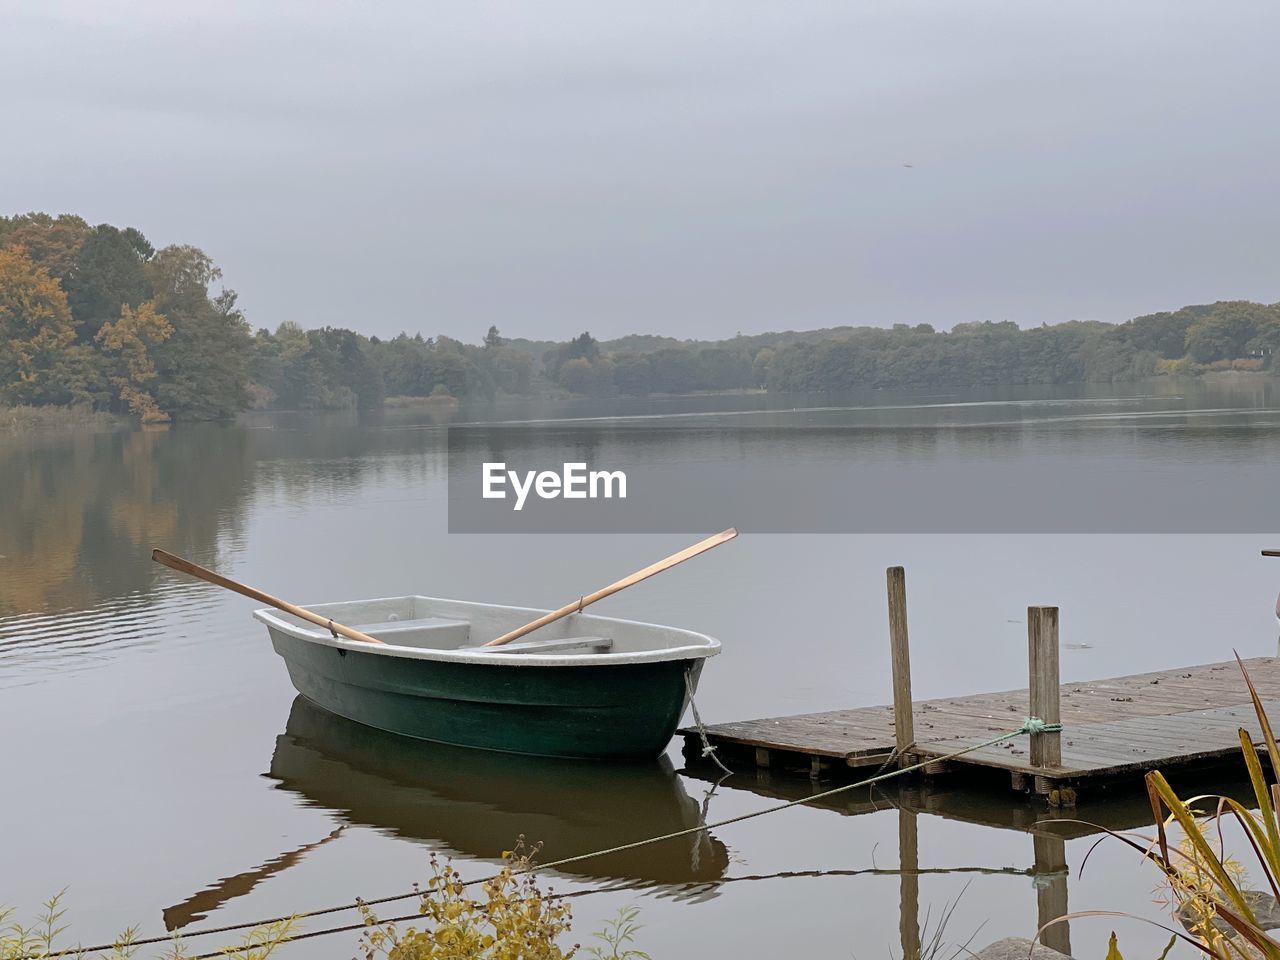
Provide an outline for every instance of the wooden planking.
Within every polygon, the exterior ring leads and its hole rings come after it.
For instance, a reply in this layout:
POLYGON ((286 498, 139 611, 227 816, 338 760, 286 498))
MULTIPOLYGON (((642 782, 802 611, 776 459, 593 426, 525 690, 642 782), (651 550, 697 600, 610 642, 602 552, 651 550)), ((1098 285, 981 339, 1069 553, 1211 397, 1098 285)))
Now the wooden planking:
MULTIPOLYGON (((1239 751, 1237 729, 1244 725, 1257 735, 1256 722, 1244 682, 1234 661, 1060 685, 1061 761, 1047 768, 1033 768, 1026 738, 966 755, 958 762, 1038 774, 1061 780, 1123 775, 1160 765, 1212 759, 1239 751)), ((893 707, 875 706, 713 725, 706 729, 713 744, 737 745, 813 757, 840 758, 851 764, 870 762, 890 753, 896 744, 893 707)), ((1027 689, 926 701, 914 704, 912 718, 919 755, 938 757, 1015 728, 1029 711, 1027 689)), ((1244 662, 1261 696, 1280 713, 1280 659, 1254 658, 1244 662)))
MULTIPOLYGON (((1238 730, 1244 727, 1256 742, 1262 736, 1251 702, 1227 707, 1147 718, 1135 718, 1081 725, 1064 730, 1060 765, 1044 770, 1033 767, 1029 750, 1019 747, 1019 740, 969 753, 960 762, 1045 774, 1058 779, 1104 776, 1113 777, 1166 764, 1196 762, 1237 755, 1240 748, 1238 730)), ((952 753, 966 741, 947 740, 917 745, 923 756, 939 756, 952 753)), ((1269 713, 1280 712, 1280 700, 1263 701, 1269 713)), ((967 742, 980 742, 986 738, 975 737, 967 742)))
POLYGON ((811 754, 843 759, 874 753, 886 753, 893 749, 894 731, 891 708, 872 708, 885 710, 884 717, 874 719, 860 715, 857 711, 834 711, 829 713, 722 724, 707 727, 708 734, 714 741, 739 743, 744 745, 811 754))

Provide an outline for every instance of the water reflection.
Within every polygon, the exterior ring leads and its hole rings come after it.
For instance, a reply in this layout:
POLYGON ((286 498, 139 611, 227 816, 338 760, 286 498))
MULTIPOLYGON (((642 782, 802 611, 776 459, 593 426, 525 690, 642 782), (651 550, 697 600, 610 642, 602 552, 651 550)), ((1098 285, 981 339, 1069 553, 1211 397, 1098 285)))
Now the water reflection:
MULTIPOLYGON (((351 415, 254 415, 235 425, 193 424, 162 431, 139 430, 0 439, 0 617, 89 607, 101 599, 150 589, 156 572, 144 561, 152 544, 192 557, 209 557, 219 537, 238 538, 246 506, 257 496, 278 493, 289 499, 356 491, 369 480, 391 475, 402 485, 422 485, 444 475, 444 430, 425 413, 394 411, 361 419, 351 415)), ((1245 456, 1274 449, 1280 429, 1280 387, 1252 381, 1229 387, 1192 386, 1191 395, 1120 395, 1087 387, 1072 388, 1073 397, 1047 396, 1045 389, 968 391, 935 400, 887 393, 822 399, 823 406, 796 406, 817 398, 731 397, 525 403, 510 409, 480 406, 458 415, 461 422, 508 414, 511 422, 572 422, 591 412, 607 418, 587 442, 626 442, 642 457, 670 455, 672 445, 726 444, 726 456, 786 462, 797 454, 838 459, 851 454, 944 453, 961 444, 973 457, 1026 446, 1025 425, 1059 426, 1071 455, 1099 442, 1094 431, 1080 431, 1081 424, 1104 424, 1137 431, 1159 448, 1176 441, 1210 453, 1245 456)), ((518 442, 537 447, 558 436, 554 427, 527 430, 518 442)))
POLYGON ((51 669, 80 669, 116 650, 184 637, 193 622, 208 631, 218 596, 191 580, 163 572, 150 559, 151 548, 158 545, 209 566, 219 566, 219 553, 238 550, 252 505, 277 500, 298 504, 320 495, 352 492, 390 472, 401 487, 430 481, 439 440, 432 432, 404 434, 369 429, 353 418, 338 421, 320 416, 299 429, 255 429, 229 424, 195 424, 164 431, 136 430, 0 438, 0 687, 28 682, 51 669))
MULTIPOLYGON (((176 927, 252 888, 227 914, 258 916, 347 899, 354 890, 382 891, 395 876, 419 877, 423 843, 476 855, 478 875, 519 832, 549 842, 544 860, 696 823, 704 786, 656 766, 619 785, 589 766, 554 777, 504 759, 501 770, 478 769, 487 757, 403 744, 383 757, 370 730, 346 741, 290 724, 266 781, 259 777, 293 691, 242 600, 167 573, 146 559, 155 544, 300 602, 411 591, 505 602, 557 603, 607 569, 623 572, 662 549, 615 539, 444 537, 442 428, 406 414, 374 419, 272 416, 259 425, 177 425, 166 432, 0 439, 0 708, 11 765, 43 790, 6 791, 0 807, 8 824, 0 901, 25 904, 70 882, 91 913, 76 935, 113 937, 122 926, 209 884, 166 916, 176 927), (139 849, 173 850, 120 884, 119 864, 135 862, 139 849), (96 674, 65 677, 72 666, 113 661, 96 674), (42 686, 6 688, 39 677, 42 686)), ((617 614, 698 627, 730 641, 700 705, 710 721, 882 702, 889 673, 882 623, 884 564, 905 562, 913 572, 913 640, 922 646, 921 695, 940 696, 1020 685, 1026 629, 1006 622, 1031 599, 1062 603, 1072 616, 1068 640, 1090 642, 1092 652, 1064 655, 1064 672, 1076 677, 1116 675, 1207 659, 1204 645, 1239 641, 1247 655, 1274 650, 1275 561, 1258 561, 1256 537, 1232 539, 747 539, 723 569, 693 567, 616 601, 617 614)), ((1103 872, 1066 878, 1020 829, 1075 836, 1035 807, 925 790, 904 811, 854 821, 819 812, 759 820, 760 827, 717 830, 746 861, 730 869, 722 842, 696 849, 677 841, 577 868, 618 892, 602 894, 601 916, 635 897, 628 884, 659 883, 646 936, 672 956, 695 949, 684 938, 731 925, 752 931, 757 952, 817 951, 854 924, 866 938, 896 929, 899 882, 908 945, 925 915, 977 873, 1013 874, 976 880, 963 909, 1009 933, 1028 933, 1021 874, 1032 873, 1049 914, 1070 882, 1073 905, 1147 910, 1150 884, 1108 886, 1103 872), (664 923, 687 897, 716 896, 706 925, 664 923), (923 818, 918 868, 898 871, 895 853, 911 858, 910 826, 923 818), (794 923, 770 922, 783 896, 794 923), (911 879, 925 877, 913 906, 911 879), (998 833, 964 825, 998 822, 998 833)), ((1209 472, 1215 502, 1233 473, 1273 469, 1279 392, 1272 385, 1252 396, 1172 396, 1125 405, 1109 385, 1026 403, 1036 392, 1016 389, 933 398, 881 395, 852 402, 903 403, 899 411, 848 410, 815 416, 790 409, 840 401, 713 397, 514 407, 492 417, 696 414, 688 441, 708 437, 707 426, 748 420, 725 412, 752 409, 795 431, 740 430, 729 438, 745 472, 805 455, 847 459, 863 445, 905 459, 1016 452, 1088 453, 1089 435, 1129 438, 1138 454, 1176 455, 1209 472), (1061 426, 1017 422, 1092 413, 1124 415, 1061 426), (1184 417, 1184 412, 1236 408, 1234 413, 1184 417), (966 398, 988 407, 942 407, 966 398)), ((754 773, 720 787, 712 820, 768 802, 734 794, 754 773)), ((1132 825, 1146 825, 1146 802, 1141 796, 1078 809, 1083 820, 1128 808, 1132 825)), ((1158 494, 1133 473, 1139 457, 1115 461, 1115 494, 1158 494)), ((662 439, 653 429, 600 434, 658 456, 662 439)), ((840 804, 844 814, 887 807, 884 796, 840 804)), ((1081 927, 1074 946, 1101 957, 1106 948, 1081 927)), ((777 792, 810 792, 805 780, 777 792)))
POLYGON ((229 901, 249 894, 259 883, 299 863, 308 853, 340 837, 346 827, 339 827, 318 841, 300 846, 277 856, 250 870, 222 879, 179 904, 166 908, 163 912, 163 919, 166 930, 171 931, 179 930, 194 922, 205 919, 213 912, 229 901))
MULTIPOLYGON (((399 837, 439 844, 471 857, 492 860, 521 834, 544 845, 541 860, 548 862, 692 827, 703 822, 703 812, 665 757, 651 763, 609 764, 507 755, 409 740, 339 718, 299 697, 294 702, 285 730, 277 739, 268 776, 310 805, 323 807, 347 823, 373 827, 399 837)), ((576 876, 664 885, 714 882, 724 876, 729 860, 725 845, 713 836, 702 834, 594 858, 559 869, 576 876)))
POLYGON ((235 533, 251 467, 247 434, 232 428, 212 428, 181 432, 129 431, 74 435, 39 444, 9 442, 0 447, 0 498, 6 508, 0 512, 0 616, 48 610, 84 609, 104 597, 122 597, 149 588, 153 571, 143 562, 151 544, 164 542, 194 553, 206 553, 221 533, 235 533))
MULTIPOLYGON (((1037 927, 1043 929, 1043 944, 1071 956, 1070 922, 1058 919, 1069 915, 1070 875, 1066 853, 1066 841, 1118 832, 1153 833, 1150 799, 1140 786, 1129 785, 1096 790, 1074 808, 1045 808, 1043 801, 1010 794, 1005 777, 977 775, 955 775, 936 785, 932 780, 915 780, 850 790, 814 801, 812 806, 853 817, 896 809, 898 817, 898 869, 821 871, 819 875, 897 874, 899 878, 899 928, 902 957, 920 957, 922 938, 928 939, 929 916, 920 916, 920 876, 947 873, 1021 874, 1031 877, 1036 892, 1037 927), (931 816, 955 822, 1028 834, 1028 867, 983 864, 943 867, 920 866, 919 820, 931 816)), ((796 801, 833 787, 794 775, 774 775, 767 767, 723 778, 717 770, 701 763, 682 771, 686 776, 775 800, 796 801)), ((1254 793, 1247 776, 1235 769, 1208 768, 1172 772, 1168 778, 1179 796, 1226 795, 1252 808, 1254 793)), ((720 886, 741 881, 777 879, 773 876, 724 878, 720 886)), ((1213 813, 1212 803, 1202 804, 1201 813, 1213 813)))
POLYGON ((219 536, 237 534, 251 468, 247 434, 234 428, 203 427, 189 431, 125 431, 11 439, 0 445, 0 612, 0 647, 6 668, 54 658, 84 663, 112 646, 147 644, 166 632, 165 620, 186 618, 207 601, 187 585, 164 584, 157 590, 155 571, 147 559, 151 544, 167 543, 194 556, 211 556, 219 536))
MULTIPOLYGON (((255 513, 293 516, 311 509, 327 516, 356 506, 370 515, 376 506, 444 498, 445 430, 429 412, 401 410, 373 416, 277 414, 249 417, 239 424, 186 424, 162 431, 130 430, 0 438, 0 687, 31 680, 37 666, 80 666, 124 649, 184 635, 189 624, 204 622, 215 600, 198 586, 159 571, 147 558, 154 545, 217 568, 240 551, 255 513)), ((858 460, 875 477, 915 479, 928 486, 938 463, 1042 463, 1050 472, 1063 463, 1094 459, 1109 502, 1135 515, 1166 508, 1149 494, 1161 474, 1138 475, 1144 463, 1179 477, 1187 501, 1212 482, 1217 493, 1191 512, 1241 515, 1257 493, 1256 516, 1239 521, 1265 526, 1274 515, 1269 495, 1280 438, 1280 391, 1273 377, 1223 384, 1164 380, 1148 385, 955 390, 943 396, 888 392, 818 398, 762 396, 555 401, 478 406, 458 411, 457 421, 498 420, 547 422, 509 441, 539 448, 558 435, 554 424, 591 416, 607 418, 584 441, 638 462, 717 458, 786 487, 790 469, 817 474, 858 460)), ((1186 516, 1186 529, 1206 529, 1206 522, 1186 516)), ((590 459, 591 450, 574 449, 576 459, 590 459)))

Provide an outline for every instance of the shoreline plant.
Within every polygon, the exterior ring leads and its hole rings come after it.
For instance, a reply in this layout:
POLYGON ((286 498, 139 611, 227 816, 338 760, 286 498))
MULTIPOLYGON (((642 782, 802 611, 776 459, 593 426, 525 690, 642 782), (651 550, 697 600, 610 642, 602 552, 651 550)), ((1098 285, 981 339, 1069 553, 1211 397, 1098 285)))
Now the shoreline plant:
MULTIPOLYGON (((1262 915, 1269 910, 1273 921, 1280 917, 1280 784, 1276 780, 1276 764, 1280 753, 1268 715, 1248 672, 1237 656, 1273 770, 1269 780, 1249 729, 1240 727, 1238 735, 1253 794, 1254 810, 1234 798, 1208 793, 1182 800, 1161 771, 1148 772, 1145 781, 1156 832, 1154 837, 1105 830, 1133 848, 1160 870, 1163 876, 1162 900, 1182 929, 1158 924, 1172 935, 1164 954, 1180 939, 1214 960, 1280 960, 1280 943, 1263 928, 1262 915), (1227 828, 1234 823, 1247 841, 1241 851, 1249 860, 1245 861, 1228 851, 1227 828), (1260 890, 1245 887, 1251 877, 1259 882, 1260 890), (1182 835, 1174 841, 1169 835, 1175 830, 1182 835), (1211 803, 1212 813, 1199 812, 1211 803)), ((1053 923, 1079 917, 1132 915, 1107 911, 1086 911, 1066 915, 1053 923)), ((1122 960, 1113 931, 1106 960, 1122 960)))

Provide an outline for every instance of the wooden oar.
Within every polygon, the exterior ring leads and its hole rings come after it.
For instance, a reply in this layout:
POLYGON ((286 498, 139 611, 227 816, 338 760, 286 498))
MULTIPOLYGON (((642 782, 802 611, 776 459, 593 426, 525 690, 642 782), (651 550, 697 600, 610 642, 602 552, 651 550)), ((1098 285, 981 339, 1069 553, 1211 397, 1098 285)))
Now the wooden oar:
POLYGON ((327 629, 334 633, 352 640, 382 645, 382 641, 288 602, 222 576, 208 569, 162 550, 154 548, 151 559, 173 569, 240 594, 327 629))
POLYGON ((626 577, 534 620, 483 645, 487 647, 503 645, 580 610, 589 605, 683 562, 732 539, 738 535, 736 529, 731 528, 706 539, 626 577))
POLYGON ((1268 557, 1280 557, 1280 549, 1276 549, 1272 550, 1264 549, 1262 551, 1262 555, 1268 557))

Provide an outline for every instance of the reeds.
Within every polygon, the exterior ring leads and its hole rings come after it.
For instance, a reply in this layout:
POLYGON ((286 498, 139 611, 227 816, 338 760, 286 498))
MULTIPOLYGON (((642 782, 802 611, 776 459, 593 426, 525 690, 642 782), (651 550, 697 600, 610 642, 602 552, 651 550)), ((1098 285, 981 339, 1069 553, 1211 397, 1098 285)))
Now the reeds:
POLYGON ((109 413, 93 410, 87 406, 6 406, 0 405, 0 434, 66 430, 106 430, 121 426, 126 421, 109 413))

